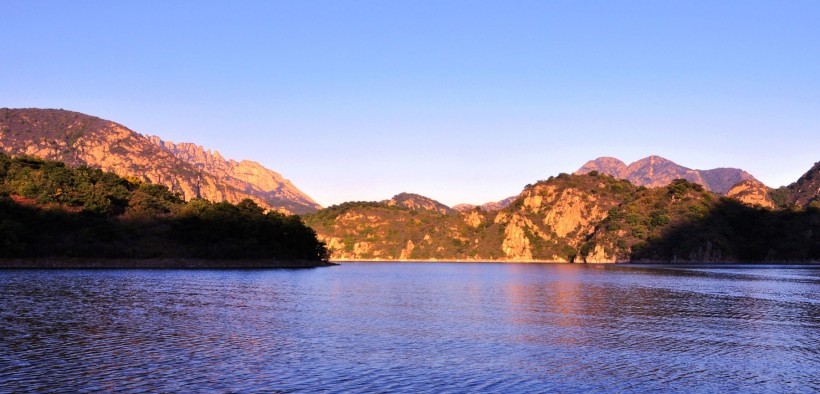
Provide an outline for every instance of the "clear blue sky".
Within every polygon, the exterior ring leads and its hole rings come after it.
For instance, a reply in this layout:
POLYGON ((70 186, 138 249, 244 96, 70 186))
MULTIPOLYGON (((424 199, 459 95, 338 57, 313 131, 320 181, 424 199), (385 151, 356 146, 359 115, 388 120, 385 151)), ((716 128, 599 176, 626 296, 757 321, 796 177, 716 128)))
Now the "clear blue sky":
POLYGON ((517 194, 525 184, 573 170, 597 156, 614 156, 630 162, 655 153, 692 168, 741 167, 772 187, 791 183, 820 159, 820 1, 530 1, 222 1, 76 1, 6 0, 0 3, 0 107, 37 107, 70 109, 116 121, 138 132, 176 141, 197 142, 230 158, 255 160, 281 173, 324 206, 349 200, 381 200, 403 191, 420 193, 449 204, 486 202, 517 194))

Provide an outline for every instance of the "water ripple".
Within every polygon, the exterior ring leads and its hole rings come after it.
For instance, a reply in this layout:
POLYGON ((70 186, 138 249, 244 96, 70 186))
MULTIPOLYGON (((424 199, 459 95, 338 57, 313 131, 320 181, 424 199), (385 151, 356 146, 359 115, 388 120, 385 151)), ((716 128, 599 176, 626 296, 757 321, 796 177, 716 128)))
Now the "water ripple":
POLYGON ((578 392, 601 391, 636 392, 817 392, 820 382, 820 270, 803 267, 596 267, 565 265, 432 264, 348 264, 327 269, 287 271, 0 271, 0 393, 55 392, 442 392, 578 392))

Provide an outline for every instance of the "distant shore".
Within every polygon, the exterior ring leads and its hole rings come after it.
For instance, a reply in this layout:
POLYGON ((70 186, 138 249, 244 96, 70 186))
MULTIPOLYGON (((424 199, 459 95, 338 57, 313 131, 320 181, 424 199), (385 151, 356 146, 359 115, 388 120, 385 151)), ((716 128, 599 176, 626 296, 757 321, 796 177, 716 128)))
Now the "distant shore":
POLYGON ((88 258, 38 258, 36 259, 0 259, 0 269, 256 269, 279 268, 309 268, 334 266, 339 264, 325 261, 299 260, 227 259, 166 258, 136 259, 120 259, 114 258, 110 259, 88 258))
POLYGON ((587 265, 673 265, 677 266, 694 265, 806 265, 820 265, 820 261, 816 260, 793 260, 757 261, 739 261, 735 260, 717 261, 699 261, 677 260, 673 261, 663 260, 642 260, 610 262, 575 262, 540 260, 523 261, 505 260, 474 260, 440 259, 393 260, 381 259, 368 259, 366 260, 330 260, 334 263, 481 263, 504 264, 564 264, 587 265))

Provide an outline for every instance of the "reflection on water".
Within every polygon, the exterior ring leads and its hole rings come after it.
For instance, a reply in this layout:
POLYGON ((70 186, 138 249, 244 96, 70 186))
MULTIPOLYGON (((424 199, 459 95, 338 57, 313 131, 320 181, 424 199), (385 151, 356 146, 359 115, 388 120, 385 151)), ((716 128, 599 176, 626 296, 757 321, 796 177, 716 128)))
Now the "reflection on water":
POLYGON ((585 391, 814 392, 820 389, 820 269, 809 267, 679 267, 485 264, 359 264, 311 270, 195 271, 0 271, 0 392, 87 391, 351 391, 358 392, 479 391, 502 392, 585 391))

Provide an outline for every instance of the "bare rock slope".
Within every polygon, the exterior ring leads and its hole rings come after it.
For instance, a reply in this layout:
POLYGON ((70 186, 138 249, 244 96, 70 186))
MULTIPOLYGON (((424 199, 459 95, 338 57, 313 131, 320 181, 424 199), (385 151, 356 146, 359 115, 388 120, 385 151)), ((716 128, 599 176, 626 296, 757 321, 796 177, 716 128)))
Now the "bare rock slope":
POLYGON ((113 172, 121 176, 132 177, 167 186, 173 191, 181 194, 184 199, 205 198, 214 201, 227 201, 235 203, 248 197, 264 207, 295 213, 313 212, 321 207, 279 174, 267 169, 255 162, 226 160, 217 153, 213 153, 193 144, 175 144, 139 134, 117 123, 72 111, 49 109, 4 109, 0 110, 0 150, 12 155, 24 154, 64 162, 73 166, 86 165, 113 172))
POLYGON ((768 208, 775 208, 775 205, 770 195, 771 189, 759 181, 752 179, 748 179, 740 182, 733 186, 726 194, 727 197, 733 198, 749 206, 758 206, 768 208))

